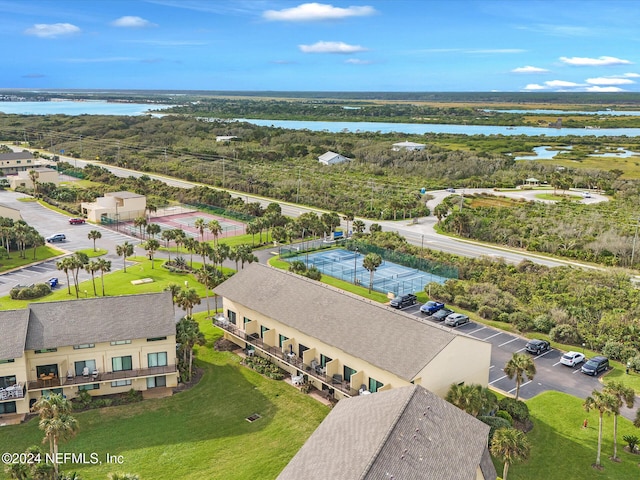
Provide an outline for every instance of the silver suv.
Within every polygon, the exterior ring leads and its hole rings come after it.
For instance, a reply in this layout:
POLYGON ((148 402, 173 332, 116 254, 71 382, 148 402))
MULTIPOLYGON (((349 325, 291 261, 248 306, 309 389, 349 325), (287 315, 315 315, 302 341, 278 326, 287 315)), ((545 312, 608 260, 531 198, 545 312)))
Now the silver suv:
POLYGON ((49 243, 58 242, 62 242, 66 240, 66 236, 64 234, 58 233, 59 234, 55 234, 46 238, 46 241, 49 243))

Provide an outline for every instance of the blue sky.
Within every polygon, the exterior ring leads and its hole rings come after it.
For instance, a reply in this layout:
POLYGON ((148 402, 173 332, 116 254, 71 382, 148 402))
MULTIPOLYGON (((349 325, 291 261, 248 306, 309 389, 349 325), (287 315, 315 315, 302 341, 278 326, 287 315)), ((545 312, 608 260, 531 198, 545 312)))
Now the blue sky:
POLYGON ((640 3, 636 0, 403 0, 365 1, 353 0, 311 3, 271 0, 0 0, 0 43, 5 47, 0 74, 0 88, 336 91, 640 91, 640 3))

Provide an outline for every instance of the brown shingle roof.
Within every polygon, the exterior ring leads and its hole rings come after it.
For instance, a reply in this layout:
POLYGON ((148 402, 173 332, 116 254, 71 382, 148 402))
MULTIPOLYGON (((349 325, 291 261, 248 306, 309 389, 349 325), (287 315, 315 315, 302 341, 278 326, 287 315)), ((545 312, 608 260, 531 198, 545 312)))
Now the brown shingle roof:
POLYGON ((95 298, 69 301, 34 303, 29 306, 29 325, 27 333, 25 350, 37 350, 83 344, 175 335, 175 324, 172 301, 170 292, 148 294, 95 298))
MULTIPOLYGON (((390 479, 415 480, 419 479, 456 480, 475 480, 478 467, 484 462, 489 430, 488 426, 420 386, 408 386, 364 396, 355 397, 340 401, 280 474, 277 480, 364 479, 390 479)), ((496 472, 492 466, 482 465, 485 479, 496 479, 496 472)))
POLYGON ((413 378, 455 338, 455 334, 439 326, 428 323, 375 302, 367 300, 295 274, 254 263, 245 268, 214 289, 216 293, 248 308, 296 329, 321 341, 338 348, 409 381, 413 378))

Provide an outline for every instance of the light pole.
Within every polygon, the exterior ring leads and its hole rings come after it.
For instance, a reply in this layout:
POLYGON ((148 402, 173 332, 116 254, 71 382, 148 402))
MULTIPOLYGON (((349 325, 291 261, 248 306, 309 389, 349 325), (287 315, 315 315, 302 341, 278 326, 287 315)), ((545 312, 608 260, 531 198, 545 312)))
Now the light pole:
POLYGON ((582 345, 582 352, 584 356, 585 353, 585 345, 587 344, 583 342, 582 345))
POLYGON ((356 276, 357 270, 357 265, 358 251, 359 253, 358 247, 355 248, 354 267, 354 278, 353 282, 355 286, 357 278, 356 276))

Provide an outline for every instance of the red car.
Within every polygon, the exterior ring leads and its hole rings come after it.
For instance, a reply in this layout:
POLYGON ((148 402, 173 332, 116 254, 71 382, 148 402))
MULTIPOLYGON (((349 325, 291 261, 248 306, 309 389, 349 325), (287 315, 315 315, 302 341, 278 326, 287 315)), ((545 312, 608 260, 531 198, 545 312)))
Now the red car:
POLYGON ((76 224, 83 224, 85 223, 85 219, 83 218, 71 218, 70 220, 69 218, 69 223, 73 225, 76 224))

